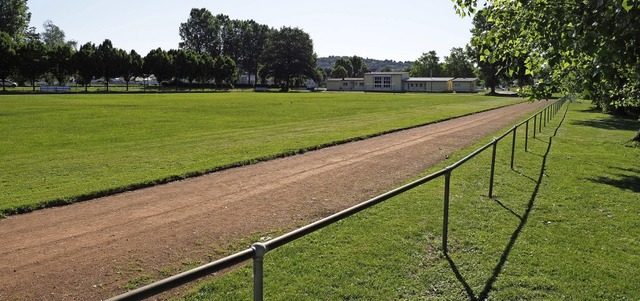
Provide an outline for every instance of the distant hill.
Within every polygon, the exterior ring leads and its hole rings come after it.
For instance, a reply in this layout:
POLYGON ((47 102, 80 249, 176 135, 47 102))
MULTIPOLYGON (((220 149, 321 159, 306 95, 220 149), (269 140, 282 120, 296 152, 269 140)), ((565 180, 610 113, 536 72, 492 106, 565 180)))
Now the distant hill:
MULTIPOLYGON (((393 71, 401 71, 408 70, 413 62, 409 61, 404 62, 391 60, 380 60, 376 59, 364 58, 366 64, 370 71, 378 71, 385 67, 389 67, 393 71)), ((328 70, 332 69, 333 63, 342 56, 330 56, 328 57, 319 57, 317 61, 317 66, 322 68, 328 70)), ((348 58, 347 56, 343 58, 348 58)))

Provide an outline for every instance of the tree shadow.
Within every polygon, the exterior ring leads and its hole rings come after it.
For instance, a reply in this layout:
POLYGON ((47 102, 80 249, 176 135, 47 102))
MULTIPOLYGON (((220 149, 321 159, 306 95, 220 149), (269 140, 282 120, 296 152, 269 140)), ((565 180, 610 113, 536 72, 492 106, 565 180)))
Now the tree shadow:
POLYGON ((629 190, 637 193, 640 192, 640 169, 613 168, 621 171, 626 173, 614 173, 611 177, 607 177, 601 176, 593 178, 587 179, 590 181, 595 183, 604 184, 620 188, 625 190, 629 190), (631 175, 627 173, 635 173, 635 175, 631 175))
POLYGON ((553 140, 566 117, 568 109, 568 106, 561 120, 555 130, 553 135, 548 140, 548 145, 542 160, 541 168, 533 191, 524 213, 521 217, 513 211, 502 204, 501 202, 497 201, 500 205, 521 219, 518 226, 511 236, 509 241, 502 254, 498 263, 494 268, 491 276, 487 281, 482 291, 476 296, 473 290, 466 281, 457 268, 454 261, 445 253, 446 258, 458 280, 462 283, 470 299, 474 301, 485 300, 488 298, 494 284, 497 280, 520 234, 524 228, 528 220, 530 214, 532 210, 542 182, 545 174, 547 158, 550 152, 553 140))
POLYGON ((640 124, 637 118, 628 116, 616 116, 604 115, 603 118, 596 120, 591 120, 573 121, 572 123, 573 125, 593 127, 596 128, 610 130, 621 130, 636 131, 640 128, 640 124))

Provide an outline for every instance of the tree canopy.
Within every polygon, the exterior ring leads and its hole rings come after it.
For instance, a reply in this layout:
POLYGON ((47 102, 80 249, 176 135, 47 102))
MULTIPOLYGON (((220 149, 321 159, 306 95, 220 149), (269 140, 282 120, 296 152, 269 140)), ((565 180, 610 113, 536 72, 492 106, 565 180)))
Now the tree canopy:
MULTIPOLYGON (((536 0, 527 1, 494 0, 486 2, 484 8, 487 20, 491 22, 491 27, 473 39, 471 43, 480 47, 483 54, 479 59, 492 63, 502 61, 507 75, 529 75, 537 81, 528 89, 523 89, 523 94, 533 99, 547 98, 554 91, 560 91, 567 95, 580 95, 593 101, 596 106, 606 112, 640 112, 640 21, 640 2, 635 0, 564 1, 536 0), (515 58, 522 58, 520 63, 513 63, 515 58), (482 45, 492 45, 491 49, 482 45)), ((474 14, 478 9, 476 0, 453 0, 460 15, 474 14)))
POLYGON ((21 41, 26 35, 31 16, 32 13, 28 12, 27 0, 2 0, 0 3, 0 32, 6 32, 15 42, 21 41))
POLYGON ((438 77, 442 75, 442 68, 439 57, 437 55, 436 51, 431 51, 425 53, 412 64, 410 71, 410 76, 415 77, 438 77))
POLYGON ((313 50, 313 43, 309 35, 299 28, 283 27, 281 29, 271 32, 267 40, 263 54, 262 62, 264 62, 263 73, 274 78, 277 82, 282 84, 283 91, 288 91, 293 79, 298 77, 315 78, 317 75, 315 70, 317 57, 313 50))

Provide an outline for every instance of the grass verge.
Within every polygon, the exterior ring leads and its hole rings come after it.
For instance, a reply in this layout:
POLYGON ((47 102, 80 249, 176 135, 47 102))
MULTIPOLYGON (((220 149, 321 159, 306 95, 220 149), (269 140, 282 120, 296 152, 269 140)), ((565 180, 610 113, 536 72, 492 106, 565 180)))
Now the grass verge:
POLYGON ((520 102, 517 98, 495 98, 476 95, 343 93, 215 93, 211 94, 127 94, 7 95, 0 97, 0 132, 4 138, 0 142, 0 215, 31 211, 38 208, 69 203, 167 182, 218 170, 361 138, 520 102))
MULTIPOLYGON (((564 119, 560 113, 534 139, 529 135, 529 151, 525 153, 522 129, 518 137, 514 171, 509 168, 511 148, 510 138, 499 143, 496 171, 495 199, 487 198, 490 151, 485 152, 453 172, 449 235, 449 253, 443 256, 441 246, 443 180, 436 180, 267 254, 265 258, 265 298, 272 300, 329 300, 364 299, 387 300, 631 300, 640 295, 640 269, 640 241, 640 170, 635 163, 640 162, 640 148, 624 145, 637 129, 638 121, 618 119, 590 111, 588 104, 573 103, 564 119)), ((203 284, 184 296, 183 300, 246 300, 252 297, 251 264, 203 284)), ((454 162, 490 140, 455 154, 448 162, 427 172, 438 170, 454 162)))

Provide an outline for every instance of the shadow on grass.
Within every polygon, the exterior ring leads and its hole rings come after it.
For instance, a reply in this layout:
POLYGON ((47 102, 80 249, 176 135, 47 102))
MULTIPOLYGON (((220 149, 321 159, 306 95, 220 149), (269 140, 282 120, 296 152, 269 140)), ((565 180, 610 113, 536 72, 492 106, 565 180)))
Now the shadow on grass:
POLYGON ((610 177, 606 177, 602 176, 594 178, 588 179, 589 181, 600 184, 604 184, 620 188, 625 190, 629 190, 637 193, 640 192, 640 170, 636 169, 614 168, 618 170, 625 173, 617 173, 610 177), (635 175, 628 174, 633 172, 635 175))
POLYGON ((595 120, 591 120, 575 121, 571 123, 574 125, 585 126, 597 128, 601 129, 614 130, 621 130, 636 131, 640 128, 640 124, 637 118, 633 117, 623 117, 617 116, 603 115, 601 119, 595 120))
POLYGON ((449 263, 452 270, 465 289, 471 301, 472 300, 486 300, 493 288, 494 283, 498 278, 507 260, 509 255, 526 224, 529 216, 532 210, 545 173, 547 159, 551 149, 553 139, 557 134, 560 127, 563 123, 566 117, 568 109, 568 105, 562 119, 556 128, 553 134, 548 140, 548 145, 542 161, 540 172, 530 199, 524 214, 520 216, 505 206, 500 202, 496 200, 501 206, 520 218, 520 223, 512 235, 505 249, 502 254, 498 263, 494 268, 491 276, 486 283, 482 291, 476 297, 475 293, 460 273, 454 261, 445 253, 446 258, 449 263))

